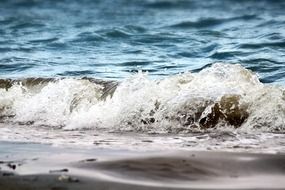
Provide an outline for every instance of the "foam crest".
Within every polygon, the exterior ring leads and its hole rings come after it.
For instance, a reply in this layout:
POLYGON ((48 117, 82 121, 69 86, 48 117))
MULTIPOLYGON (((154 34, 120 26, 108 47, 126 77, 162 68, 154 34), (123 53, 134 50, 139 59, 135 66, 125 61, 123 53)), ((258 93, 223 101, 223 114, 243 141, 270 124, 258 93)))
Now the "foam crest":
POLYGON ((213 128, 225 127, 229 126, 243 130, 250 130, 256 128, 270 131, 274 130, 285 131, 285 93, 284 88, 275 86, 265 85, 260 82, 257 75, 239 65, 217 63, 197 73, 185 73, 158 80, 151 80, 146 73, 139 73, 128 78, 118 84, 114 83, 106 87, 106 82, 100 83, 84 79, 65 79, 53 80, 39 86, 38 84, 28 88, 24 85, 19 83, 0 89, 1 96, 0 103, 1 122, 14 122, 33 125, 41 125, 59 127, 70 130, 89 129, 101 129, 127 131, 156 132, 167 132, 174 133, 213 128))
POLYGON ((25 124, 29 124, 51 126, 57 126, 55 127, 65 126, 66 121, 68 120, 71 113, 76 110, 81 110, 88 109, 89 105, 95 104, 99 99, 102 93, 102 86, 93 83, 87 80, 65 79, 61 79, 50 82, 44 85, 38 84, 31 86, 26 86, 21 83, 15 84, 8 90, 2 89, 1 90, 2 97, 0 101, 2 113, 2 117, 7 116, 14 116, 11 121, 25 124))

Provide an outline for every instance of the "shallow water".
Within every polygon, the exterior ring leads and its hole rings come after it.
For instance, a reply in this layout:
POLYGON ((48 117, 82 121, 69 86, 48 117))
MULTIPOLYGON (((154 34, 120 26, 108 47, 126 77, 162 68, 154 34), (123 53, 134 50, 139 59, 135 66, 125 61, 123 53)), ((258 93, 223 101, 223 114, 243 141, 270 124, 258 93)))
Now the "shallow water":
POLYGON ((283 63, 285 59, 285 25, 284 1, 209 1, 205 2, 185 0, 172 1, 164 0, 78 1, 7 0, 0 3, 0 140, 48 143, 64 145, 95 146, 124 149, 153 150, 162 149, 217 150, 261 152, 284 152, 285 110, 285 67, 283 63))
MULTIPOLYGON (((170 151, 212 151, 235 152, 260 153, 285 153, 285 141, 283 133, 276 133, 256 131, 250 131, 234 130, 230 128, 210 131, 206 132, 199 132, 183 134, 162 134, 148 133, 126 132, 109 132, 105 130, 86 130, 80 131, 76 130, 72 131, 60 130, 61 129, 53 130, 45 128, 32 128, 28 126, 12 126, 0 124, 1 141, 16 142, 24 145, 38 143, 51 145, 57 147, 64 147, 75 148, 93 152, 92 149, 98 149, 104 151, 106 155, 108 152, 113 153, 119 150, 118 154, 126 156, 129 153, 135 153, 135 154, 147 152, 152 153, 160 153, 170 151)), ((2 150, 1 154, 12 151, 8 148, 2 150)), ((15 150, 14 154, 18 154, 18 150, 14 148, 11 150, 15 150)))

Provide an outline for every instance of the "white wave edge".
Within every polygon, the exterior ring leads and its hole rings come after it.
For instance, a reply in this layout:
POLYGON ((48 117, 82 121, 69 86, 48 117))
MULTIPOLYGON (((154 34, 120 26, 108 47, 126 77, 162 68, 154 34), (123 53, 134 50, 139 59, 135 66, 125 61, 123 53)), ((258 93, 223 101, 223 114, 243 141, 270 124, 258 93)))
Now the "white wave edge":
MULTIPOLYGON (((151 80, 146 73, 139 73, 121 82, 112 96, 107 97, 103 102, 100 97, 103 93, 103 86, 91 82, 87 80, 71 79, 63 79, 51 82, 37 90, 29 89, 20 84, 15 84, 8 90, 0 89, 0 110, 1 115, 13 115, 14 117, 8 119, 4 122, 13 122, 29 124, 37 126, 42 125, 47 126, 62 127, 67 130, 82 129, 98 129, 119 130, 126 131, 131 130, 140 131, 167 132, 180 131, 185 129, 190 130, 193 125, 187 125, 176 118, 182 113, 187 115, 195 114, 196 108, 207 102, 220 102, 224 96, 234 95, 240 97, 239 102, 239 106, 246 105, 248 116, 239 128, 246 130, 254 128, 260 128, 267 131, 285 129, 285 91, 283 87, 262 84, 258 79, 257 75, 239 65, 229 64, 217 63, 197 73, 186 73, 168 77, 164 79, 156 80, 151 80)), ((212 103, 204 110, 203 114, 208 114, 207 110, 211 109, 212 103)), ((223 121, 219 121, 216 127, 226 125, 223 121)))

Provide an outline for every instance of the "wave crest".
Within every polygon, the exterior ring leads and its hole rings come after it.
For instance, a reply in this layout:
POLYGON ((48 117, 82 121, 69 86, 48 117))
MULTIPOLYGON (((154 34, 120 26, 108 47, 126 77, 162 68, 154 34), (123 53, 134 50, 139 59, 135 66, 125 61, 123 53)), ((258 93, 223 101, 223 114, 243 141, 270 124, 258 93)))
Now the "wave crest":
POLYGON ((146 132, 170 132, 174 133, 228 126, 243 129, 261 128, 263 130, 285 130, 285 88, 262 84, 258 79, 257 75, 239 65, 217 63, 197 73, 185 73, 158 80, 150 80, 145 72, 137 74, 121 82, 99 81, 95 79, 68 79, 30 80, 22 80, 17 82, 10 80, 0 80, 0 88, 0 113, 2 122, 14 122, 26 124, 62 127, 66 129, 102 129, 127 131, 132 130, 146 132))

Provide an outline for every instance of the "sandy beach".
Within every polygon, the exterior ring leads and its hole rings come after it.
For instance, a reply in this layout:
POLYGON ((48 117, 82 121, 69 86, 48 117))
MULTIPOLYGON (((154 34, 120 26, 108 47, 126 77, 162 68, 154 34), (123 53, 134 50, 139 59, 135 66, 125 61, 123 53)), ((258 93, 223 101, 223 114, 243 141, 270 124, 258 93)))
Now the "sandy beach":
POLYGON ((121 150, 99 149, 87 149, 55 147, 49 145, 21 143, 1 142, 0 165, 1 169, 0 182, 0 190, 17 190, 44 189, 52 190, 79 189, 169 189, 285 189, 285 183, 284 179, 285 175, 285 154, 265 154, 195 151, 140 152, 121 150))

